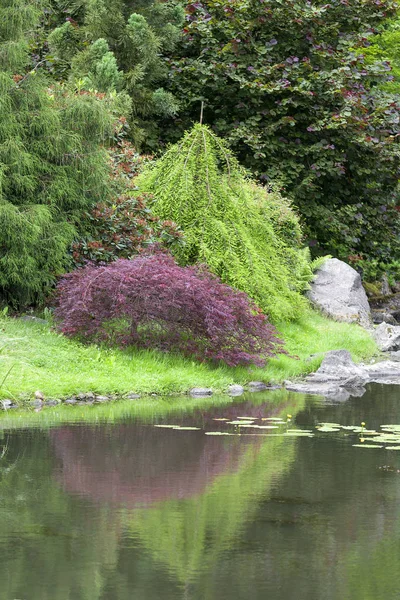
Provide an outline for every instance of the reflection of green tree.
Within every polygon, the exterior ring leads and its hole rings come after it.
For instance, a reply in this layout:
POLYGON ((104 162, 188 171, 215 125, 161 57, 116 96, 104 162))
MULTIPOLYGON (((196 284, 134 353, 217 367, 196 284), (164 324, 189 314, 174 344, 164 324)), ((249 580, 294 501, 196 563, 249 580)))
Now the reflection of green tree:
POLYGON ((400 596, 399 588, 400 566, 400 522, 397 518, 394 523, 386 524, 382 537, 377 543, 375 538, 371 544, 368 530, 363 533, 356 546, 342 557, 340 568, 346 586, 342 598, 346 600, 398 600, 400 596))
POLYGON ((47 445, 42 434, 36 433, 32 441, 27 446, 30 455, 21 447, 20 453, 14 446, 0 463, 0 541, 7 540, 7 548, 0 550, 2 557, 0 564, 0 600, 16 598, 35 600, 59 600, 74 599, 97 600, 101 593, 105 569, 114 567, 116 561, 118 540, 118 530, 109 506, 99 506, 95 513, 85 502, 67 495, 55 483, 52 477, 53 470, 56 466, 49 458, 47 445))
MULTIPOLYGON (((4 558, 0 562, 0 600, 18 598, 24 600, 121 600, 146 597, 142 590, 151 590, 149 597, 178 598, 180 593, 175 587, 189 585, 199 573, 210 568, 225 551, 230 549, 258 508, 261 499, 266 497, 294 460, 297 440, 290 438, 219 438, 222 444, 246 445, 238 466, 235 459, 225 473, 218 476, 203 494, 189 498, 165 501, 150 508, 116 510, 113 506, 100 502, 95 505, 77 496, 65 493, 55 479, 59 464, 50 451, 48 433, 38 430, 14 431, 8 452, 0 464, 0 552, 4 558), (2 540, 9 540, 6 551, 1 548, 2 540), (135 541, 127 548, 122 539, 135 541), (163 566, 168 570, 168 578, 163 572, 163 566)), ((305 398, 299 395, 294 399, 280 390, 270 407, 277 413, 279 409, 294 416, 303 406, 305 398)), ((207 575, 204 594, 213 583, 207 575)), ((112 454, 118 457, 119 447, 112 447, 112 454)), ((254 404, 266 402, 260 395, 254 404)))
MULTIPOLYGON (((137 510, 127 516, 130 530, 136 535, 156 560, 167 565, 170 570, 182 584, 190 581, 202 571, 211 567, 221 553, 229 549, 257 508, 260 497, 265 498, 278 479, 290 466, 294 459, 296 439, 291 438, 287 439, 276 437, 266 438, 261 436, 258 444, 250 445, 242 458, 238 472, 223 475, 214 482, 202 496, 188 499, 167 501, 153 508, 137 510)), ((225 442, 233 443, 231 437, 225 442)))

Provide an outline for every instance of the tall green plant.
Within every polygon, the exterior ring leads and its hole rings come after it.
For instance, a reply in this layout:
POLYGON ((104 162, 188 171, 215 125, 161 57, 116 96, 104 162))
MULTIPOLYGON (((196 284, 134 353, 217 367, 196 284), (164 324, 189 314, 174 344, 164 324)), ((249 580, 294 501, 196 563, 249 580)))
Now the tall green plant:
POLYGON ((70 95, 65 89, 50 82, 43 73, 42 64, 29 54, 29 44, 42 13, 40 2, 35 0, 0 0, 0 108, 1 112, 0 131, 0 298, 8 303, 20 306, 40 300, 59 274, 69 266, 67 250, 80 227, 80 216, 83 210, 109 194, 109 168, 107 155, 101 144, 112 132, 112 118, 105 100, 93 94, 85 93, 70 95))
POLYGON ((142 191, 152 192, 156 199, 154 211, 159 217, 172 219, 183 229, 186 244, 174 251, 181 264, 203 262, 225 282, 249 294, 272 319, 291 319, 299 315, 306 302, 300 294, 311 277, 311 270, 307 254, 301 247, 301 233, 297 217, 291 209, 289 203, 276 192, 269 192, 249 179, 225 144, 208 127, 197 124, 180 142, 169 149, 165 155, 139 177, 139 186, 142 191))

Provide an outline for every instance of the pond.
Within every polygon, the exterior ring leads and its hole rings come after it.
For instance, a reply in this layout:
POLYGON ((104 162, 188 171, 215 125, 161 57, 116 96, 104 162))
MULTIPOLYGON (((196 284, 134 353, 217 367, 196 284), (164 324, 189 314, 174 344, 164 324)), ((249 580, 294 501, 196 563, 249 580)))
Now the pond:
POLYGON ((400 387, 371 385, 364 396, 336 404, 282 390, 245 396, 232 401, 213 399, 206 408, 180 405, 161 411, 158 404, 146 411, 137 411, 133 402, 123 413, 114 407, 50 409, 30 420, 11 416, 0 419, 0 448, 4 450, 0 463, 0 600, 8 600, 336 600, 398 600, 400 573, 400 452, 387 449, 400 447, 400 428, 382 430, 381 425, 400 424, 400 387), (368 430, 384 431, 377 442, 368 430), (158 425, 176 425, 177 429, 158 425))

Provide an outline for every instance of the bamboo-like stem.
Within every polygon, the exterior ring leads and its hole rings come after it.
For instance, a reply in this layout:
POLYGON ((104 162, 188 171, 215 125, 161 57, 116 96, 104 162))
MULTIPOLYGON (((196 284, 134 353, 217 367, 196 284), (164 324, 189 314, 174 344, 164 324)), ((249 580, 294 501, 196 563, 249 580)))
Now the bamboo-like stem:
POLYGON ((203 118, 204 106, 204 101, 201 102, 200 120, 200 124, 204 123, 203 122, 203 118))

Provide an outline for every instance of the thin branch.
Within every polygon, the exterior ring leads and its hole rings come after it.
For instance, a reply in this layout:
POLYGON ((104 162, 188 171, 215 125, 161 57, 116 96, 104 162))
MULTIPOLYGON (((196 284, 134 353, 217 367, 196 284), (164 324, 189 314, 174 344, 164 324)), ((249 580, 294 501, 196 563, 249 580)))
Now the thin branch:
POLYGON ((39 66, 47 61, 44 59, 40 61, 20 80, 20 81, 16 83, 16 86, 17 88, 21 86, 22 84, 29 76, 34 74, 39 66))

